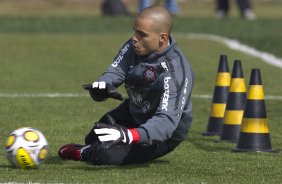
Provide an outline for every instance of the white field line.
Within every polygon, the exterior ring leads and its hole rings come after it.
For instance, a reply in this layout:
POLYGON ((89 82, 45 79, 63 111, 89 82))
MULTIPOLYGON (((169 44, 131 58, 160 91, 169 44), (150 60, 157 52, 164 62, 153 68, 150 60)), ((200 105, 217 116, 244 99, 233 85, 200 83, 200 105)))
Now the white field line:
MULTIPOLYGON (((282 60, 281 58, 277 58, 276 56, 269 53, 260 51, 247 45, 241 43, 237 40, 224 37, 216 35, 208 34, 189 33, 187 37, 187 34, 179 34, 176 36, 183 36, 189 39, 200 39, 209 40, 221 43, 231 49, 240 51, 247 54, 260 59, 265 62, 279 68, 282 68, 282 60)), ((5 93, 0 93, 0 97, 5 98, 63 98, 84 97, 88 97, 88 94, 70 93, 23 93, 19 94, 5 93)), ((205 99, 211 99, 212 97, 211 95, 201 94, 195 94, 191 96, 193 97, 191 98, 205 99)), ((265 96, 265 99, 272 100, 282 100, 282 96, 265 96)))
MULTIPOLYGON (((23 93, 19 94, 13 93, 0 93, 0 98, 74 98, 89 97, 89 95, 88 94, 76 93, 23 93)), ((211 95, 205 94, 194 94, 193 93, 192 98, 201 99, 211 99, 212 97, 211 95)), ((268 95, 270 96, 265 96, 265 99, 270 100, 282 100, 282 96, 278 96, 268 95)))
POLYGON ((242 52, 246 54, 260 59, 264 62, 279 68, 282 68, 282 58, 279 58, 272 54, 266 52, 260 51, 254 48, 247 45, 241 43, 237 40, 224 37, 216 35, 210 34, 204 34, 192 33, 187 34, 181 34, 178 36, 183 36, 188 38, 189 39, 196 39, 209 40, 224 44, 224 45, 233 50, 236 50, 242 52))
POLYGON ((89 96, 88 94, 70 93, 17 93, 0 93, 0 97, 5 98, 66 98, 81 97, 85 97, 89 96))

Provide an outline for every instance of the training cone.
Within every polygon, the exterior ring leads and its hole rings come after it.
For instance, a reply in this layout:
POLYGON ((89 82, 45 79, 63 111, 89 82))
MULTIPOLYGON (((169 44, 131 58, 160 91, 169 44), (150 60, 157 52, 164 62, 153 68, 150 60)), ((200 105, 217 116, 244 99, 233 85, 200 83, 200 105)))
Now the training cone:
POLYGON ((271 152, 276 151, 272 149, 269 132, 268 121, 266 111, 264 97, 264 93, 261 79, 260 70, 258 69, 252 69, 249 86, 247 98, 245 106, 243 118, 240 131, 239 137, 236 148, 231 151, 238 152, 271 152))
POLYGON ((241 123, 242 121, 246 99, 246 89, 245 80, 243 74, 242 66, 240 60, 235 60, 233 66, 231 80, 227 102, 224 117, 222 131, 221 136, 219 141, 236 142, 237 142, 239 136, 241 123))
POLYGON ((205 136, 220 135, 221 133, 222 127, 225 110, 228 94, 230 83, 230 74, 228 65, 227 56, 225 55, 221 55, 220 57, 217 76, 216 79, 211 107, 210 116, 208 122, 207 131, 204 133, 201 134, 205 136))

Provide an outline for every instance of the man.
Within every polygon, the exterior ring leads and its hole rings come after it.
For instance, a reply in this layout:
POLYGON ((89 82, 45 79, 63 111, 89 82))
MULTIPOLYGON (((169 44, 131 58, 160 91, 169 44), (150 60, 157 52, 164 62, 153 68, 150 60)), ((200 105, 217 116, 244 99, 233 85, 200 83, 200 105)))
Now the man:
MULTIPOLYGON (((252 10, 251 4, 250 0, 236 0, 237 4, 241 14, 242 18, 246 19, 247 20, 254 20, 256 19, 256 15, 255 14, 252 10)), ((228 16, 229 10, 229 0, 217 0, 216 3, 217 3, 216 12, 216 17, 219 18, 223 18, 227 16, 228 16)))
MULTIPOLYGON (((176 0, 165 0, 165 4, 166 8, 171 12, 169 13, 175 14, 175 15, 179 13, 179 8, 176 0)), ((151 6, 152 2, 152 0, 140 0, 139 3, 139 11, 140 11, 145 8, 151 6)))
POLYGON ((188 130, 192 121, 192 114, 191 94, 193 83, 193 76, 190 64, 176 45, 175 41, 170 35, 173 22, 172 17, 166 9, 160 6, 151 6, 143 10, 137 15, 133 29, 135 30, 132 38, 123 45, 113 62, 99 79, 91 85, 85 85, 84 88, 89 90, 90 96, 96 101, 101 101, 111 98, 122 100, 122 96, 116 91, 117 87, 124 83, 129 97, 117 107, 107 113, 95 124, 93 128, 85 138, 85 146, 73 144, 68 144, 59 149, 58 154, 62 159, 71 160, 81 160, 96 165, 118 165, 125 164, 144 163, 167 154, 175 149, 187 136, 188 130))

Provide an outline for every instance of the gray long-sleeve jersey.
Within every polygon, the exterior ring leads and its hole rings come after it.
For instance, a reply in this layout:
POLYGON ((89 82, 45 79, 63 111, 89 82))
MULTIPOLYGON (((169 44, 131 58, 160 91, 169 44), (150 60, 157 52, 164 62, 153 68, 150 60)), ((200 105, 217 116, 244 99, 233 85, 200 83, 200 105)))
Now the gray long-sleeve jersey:
POLYGON ((127 41, 122 47, 113 62, 99 79, 99 81, 103 81, 116 87, 120 86, 123 82, 129 97, 129 110, 131 117, 135 120, 134 124, 140 125, 137 129, 140 135, 140 139, 139 143, 149 144, 170 139, 180 141, 185 139, 192 121, 192 112, 191 95, 193 84, 193 75, 191 67, 184 55, 176 45, 176 41, 170 36, 170 45, 165 49, 160 52, 152 54, 146 57, 139 56, 135 54, 132 45, 131 40, 127 41))

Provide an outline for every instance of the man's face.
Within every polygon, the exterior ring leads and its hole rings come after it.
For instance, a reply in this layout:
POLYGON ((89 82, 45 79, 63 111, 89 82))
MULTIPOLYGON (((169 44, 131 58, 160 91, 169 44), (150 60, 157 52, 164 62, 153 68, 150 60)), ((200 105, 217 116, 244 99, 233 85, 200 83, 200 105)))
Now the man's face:
POLYGON ((154 23, 152 20, 148 19, 137 18, 135 22, 135 24, 133 28, 134 30, 134 34, 132 38, 133 47, 136 54, 138 55, 145 56, 158 51, 160 46, 159 44, 160 38, 160 34, 156 31, 154 23))

